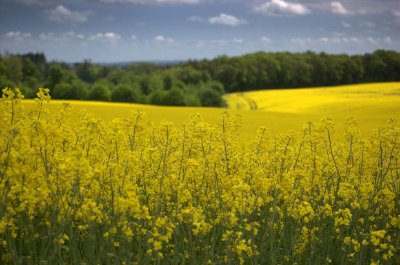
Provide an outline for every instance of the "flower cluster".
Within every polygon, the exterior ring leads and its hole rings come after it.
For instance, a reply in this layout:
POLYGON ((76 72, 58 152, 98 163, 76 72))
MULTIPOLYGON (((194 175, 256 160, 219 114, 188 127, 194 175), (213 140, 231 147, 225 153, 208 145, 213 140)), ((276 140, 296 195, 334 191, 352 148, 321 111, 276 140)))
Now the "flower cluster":
POLYGON ((354 120, 349 118, 343 138, 337 134, 332 119, 324 119, 320 124, 308 123, 301 132, 290 132, 274 136, 262 127, 252 142, 243 142, 238 135, 239 118, 226 112, 222 114, 220 122, 215 125, 206 124, 199 115, 194 116, 181 128, 170 123, 152 124, 142 111, 133 112, 130 117, 106 124, 87 113, 82 113, 78 119, 70 117, 68 104, 58 113, 45 113, 50 100, 49 89, 40 89, 35 106, 29 110, 19 103, 23 97, 18 89, 4 89, 0 105, 0 264, 237 264, 369 264, 400 264, 400 127, 393 121, 375 131, 369 139, 363 139, 354 120))

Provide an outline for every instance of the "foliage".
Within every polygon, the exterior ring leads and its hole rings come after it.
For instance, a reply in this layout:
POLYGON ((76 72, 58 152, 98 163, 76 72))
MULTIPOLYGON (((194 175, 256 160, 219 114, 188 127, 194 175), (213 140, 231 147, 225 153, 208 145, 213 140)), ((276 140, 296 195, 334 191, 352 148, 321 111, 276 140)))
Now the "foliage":
POLYGON ((98 84, 94 84, 89 91, 88 95, 88 99, 90 100, 103 101, 109 101, 111 96, 110 92, 106 85, 101 83, 96 83, 98 84))
POLYGON ((136 84, 135 86, 131 87, 126 84, 121 84, 114 89, 111 94, 111 99, 112 101, 121 102, 140 102, 140 90, 139 85, 136 84))
POLYGON ((53 97, 56 99, 68 99, 72 100, 73 99, 77 100, 82 99, 86 99, 87 95, 88 95, 86 82, 85 83, 78 79, 75 80, 71 82, 73 83, 61 83, 57 84, 54 88, 53 97))
POLYGON ((335 55, 329 55, 325 53, 318 53, 311 52, 299 53, 279 52, 271 53, 259 52, 231 58, 226 56, 222 56, 212 60, 192 61, 187 64, 195 69, 209 73, 212 79, 220 81, 228 92, 244 91, 273 88, 290 88, 320 86, 328 86, 368 82, 400 81, 400 53, 393 51, 378 50, 371 54, 357 55, 350 56, 345 54, 335 55))
POLYGON ((333 119, 326 118, 317 124, 311 122, 305 125, 302 131, 272 135, 262 127, 253 141, 242 143, 237 136, 240 118, 224 113, 217 124, 211 125, 204 122, 197 114, 181 129, 168 122, 151 124, 141 110, 128 117, 107 124, 84 112, 77 120, 71 120, 68 103, 59 113, 46 114, 49 90, 41 88, 37 94, 36 107, 33 111, 25 111, 20 103, 23 96, 18 89, 4 89, 0 104, 0 224, 0 256, 2 264, 83 264, 354 264, 400 264, 400 187, 399 183, 400 147, 400 127, 394 120, 378 130, 367 140, 362 137, 354 119, 347 119, 344 137, 336 135, 333 119))
POLYGON ((221 93, 220 93, 216 90, 206 87, 208 88, 202 88, 199 92, 199 96, 201 103, 202 106, 221 106, 222 104, 222 102, 221 93))
POLYGON ((220 107, 223 103, 222 97, 225 92, 242 92, 254 90, 277 88, 290 88, 328 86, 369 82, 400 81, 400 53, 393 51, 378 50, 364 55, 348 55, 344 54, 334 55, 310 52, 300 53, 279 52, 271 53, 259 52, 236 57, 221 56, 211 60, 192 60, 178 64, 160 65, 149 63, 138 63, 107 65, 96 64, 88 60, 73 64, 68 64, 60 62, 47 62, 43 53, 29 53, 20 55, 12 54, 0 55, 0 81, 2 86, 20 86, 28 98, 33 98, 35 93, 32 88, 43 85, 52 89, 56 98, 65 99, 87 99, 87 87, 100 83, 104 84, 111 93, 111 96, 101 97, 105 100, 132 102, 156 102, 163 105, 199 105, 220 107), (180 92, 167 93, 154 91, 167 91, 178 88, 180 92), (83 84, 81 93, 74 84, 78 82, 83 84), (63 93, 73 87, 74 93, 63 93), (63 88, 60 93, 56 92, 58 87, 63 88), (178 100, 173 102, 167 98, 175 98, 178 100), (210 89, 220 91, 216 93, 210 89))

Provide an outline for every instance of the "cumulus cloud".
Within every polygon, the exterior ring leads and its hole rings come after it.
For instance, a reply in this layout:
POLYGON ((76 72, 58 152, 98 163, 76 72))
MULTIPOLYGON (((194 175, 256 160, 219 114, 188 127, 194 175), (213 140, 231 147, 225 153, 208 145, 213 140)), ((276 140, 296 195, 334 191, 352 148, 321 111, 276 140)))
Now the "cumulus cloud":
POLYGON ((40 33, 39 35, 39 39, 43 41, 53 41, 55 38, 55 34, 53 33, 40 33))
POLYGON ((310 46, 315 47, 319 47, 322 45, 372 45, 377 46, 388 45, 392 44, 392 39, 388 36, 379 38, 369 37, 342 36, 326 36, 328 37, 312 38, 291 38, 290 41, 294 44, 301 47, 305 48, 309 48, 310 46))
POLYGON ((171 38, 167 38, 161 35, 157 35, 159 36, 154 37, 154 41, 158 43, 173 43, 174 41, 175 40, 171 38))
POLYGON ((199 16, 191 16, 186 20, 194 22, 204 22, 207 21, 203 18, 199 16))
POLYGON ((392 44, 392 39, 390 37, 386 36, 387 37, 381 38, 368 37, 367 39, 369 43, 375 45, 379 45, 383 43, 386 44, 392 44))
POLYGON ((244 39, 238 38, 233 38, 231 39, 221 39, 201 40, 196 40, 193 44, 195 48, 200 49, 226 49, 227 47, 231 48, 235 48, 235 49, 243 47, 243 45, 246 41, 244 39))
POLYGON ((391 44, 392 43, 392 39, 389 37, 387 36, 383 38, 383 41, 388 44, 391 44))
POLYGON ((247 21, 244 19, 238 18, 232 15, 222 13, 217 16, 213 17, 209 17, 208 19, 198 16, 190 16, 187 20, 192 22, 196 22, 214 24, 230 26, 234 27, 235 26, 244 25, 242 24, 247 24, 247 21))
POLYGON ((361 27, 369 28, 371 29, 375 29, 377 26, 375 23, 367 21, 363 21, 360 25, 361 25, 361 27))
POLYGON ((393 10, 393 14, 395 18, 395 23, 396 23, 400 24, 400 11, 398 10, 394 11, 393 10))
POLYGON ((231 40, 233 41, 232 42, 236 44, 241 44, 245 41, 243 39, 235 38, 231 40))
POLYGON ((118 42, 121 38, 121 36, 113 32, 107 32, 105 33, 99 33, 92 35, 88 37, 88 40, 94 41, 98 41, 110 43, 114 43, 118 42))
POLYGON ((219 16, 207 18, 210 24, 215 24, 231 26, 238 26, 243 24, 247 24, 247 21, 243 19, 238 18, 234 16, 223 13, 222 12, 219 16))
POLYGON ((305 6, 301 4, 297 3, 289 2, 282 0, 271 0, 259 6, 255 7, 255 11, 262 14, 267 15, 306 15, 311 13, 311 10, 310 10, 305 6))
POLYGON ((19 31, 11 31, 4 34, 4 36, 8 39, 22 41, 26 39, 31 37, 33 35, 30 33, 26 33, 19 31))
POLYGON ((332 13, 340 15, 350 15, 354 12, 352 12, 344 7, 342 3, 338 1, 335 1, 330 3, 332 13))
POLYGON ((129 4, 146 5, 150 4, 163 5, 184 4, 199 4, 200 2, 200 0, 99 0, 100 2, 105 3, 114 4, 118 3, 129 4))
POLYGON ((341 22, 342 27, 346 28, 350 28, 351 26, 351 24, 344 21, 341 22))
POLYGON ((41 41, 45 41, 62 42, 62 43, 67 42, 82 41, 86 39, 86 37, 82 34, 75 33, 74 31, 70 31, 68 32, 60 33, 56 34, 51 32, 47 33, 41 33, 39 34, 39 38, 41 41))
POLYGON ((52 21, 61 22, 72 22, 79 23, 86 22, 90 16, 94 14, 94 12, 90 11, 82 11, 84 12, 77 11, 73 11, 62 5, 58 5, 55 9, 47 10, 44 12, 47 18, 52 21))
POLYGON ((272 40, 269 38, 265 36, 264 36, 260 38, 260 41, 264 43, 272 43, 272 40))
POLYGON ((365 39, 361 39, 357 37, 351 36, 341 36, 343 37, 335 36, 323 36, 325 37, 313 38, 291 38, 290 41, 294 46, 304 49, 318 49, 322 47, 337 47, 348 46, 361 45, 367 42, 366 41, 365 39))

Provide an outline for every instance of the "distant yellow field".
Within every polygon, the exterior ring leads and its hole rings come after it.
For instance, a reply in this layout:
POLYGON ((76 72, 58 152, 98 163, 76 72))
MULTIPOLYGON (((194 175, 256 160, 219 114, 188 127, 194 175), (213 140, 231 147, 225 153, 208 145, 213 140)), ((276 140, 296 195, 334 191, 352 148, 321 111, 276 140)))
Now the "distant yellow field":
MULTIPOLYGON (((336 120, 338 132, 343 130, 345 119, 349 116, 355 117, 359 122, 359 127, 364 134, 369 134, 372 129, 383 125, 390 119, 400 119, 400 81, 391 83, 380 83, 318 88, 263 90, 251 92, 227 94, 224 98, 228 104, 228 111, 238 114, 242 117, 242 127, 240 132, 242 137, 247 138, 254 137, 257 129, 263 126, 269 128, 273 134, 291 130, 297 130, 309 121, 317 121, 326 116, 332 117, 336 120)), ((67 101, 73 106, 73 115, 78 115, 83 109, 106 121, 110 121, 115 118, 122 118, 126 116, 132 111, 139 109, 143 109, 150 121, 157 122, 165 120, 170 121, 179 126, 187 122, 192 115, 199 113, 207 122, 214 123, 219 119, 224 109, 218 108, 172 107, 165 107, 133 104, 78 101, 67 101)), ((61 109, 63 101, 52 100, 49 105, 49 109, 61 109)), ((25 101, 28 106, 34 101, 25 101)))
POLYGON ((272 130, 280 128, 286 129, 292 126, 292 129, 296 129, 299 125, 309 120, 315 121, 324 116, 331 116, 337 121, 339 130, 345 119, 349 116, 353 116, 359 121, 362 131, 368 134, 370 127, 375 128, 380 126, 385 123, 388 119, 400 119, 400 82, 392 82, 390 83, 382 83, 364 84, 343 86, 295 89, 282 89, 255 91, 244 93, 234 93, 225 96, 225 99, 231 109, 247 110, 248 114, 252 112, 263 113, 259 120, 270 122, 272 130))

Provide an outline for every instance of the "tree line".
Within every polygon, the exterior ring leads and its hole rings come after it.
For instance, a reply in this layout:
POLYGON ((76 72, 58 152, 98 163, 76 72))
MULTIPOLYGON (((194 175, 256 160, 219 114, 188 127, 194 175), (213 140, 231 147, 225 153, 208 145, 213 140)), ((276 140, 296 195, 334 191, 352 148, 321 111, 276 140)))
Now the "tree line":
POLYGON ((224 93, 252 90, 267 89, 325 86, 371 82, 400 81, 400 53, 395 51, 377 50, 376 52, 359 55, 349 55, 345 54, 335 55, 311 52, 299 53, 279 52, 271 53, 259 52, 236 57, 220 56, 211 60, 191 60, 175 64, 134 63, 121 65, 107 65, 95 64, 88 60, 73 64, 68 64, 64 62, 48 61, 43 53, 10 54, 0 54, 0 83, 2 87, 20 87, 28 98, 33 98, 37 87, 47 87, 51 89, 53 98, 60 99, 77 99, 140 103, 162 105, 189 106, 223 106, 222 97, 224 93))

